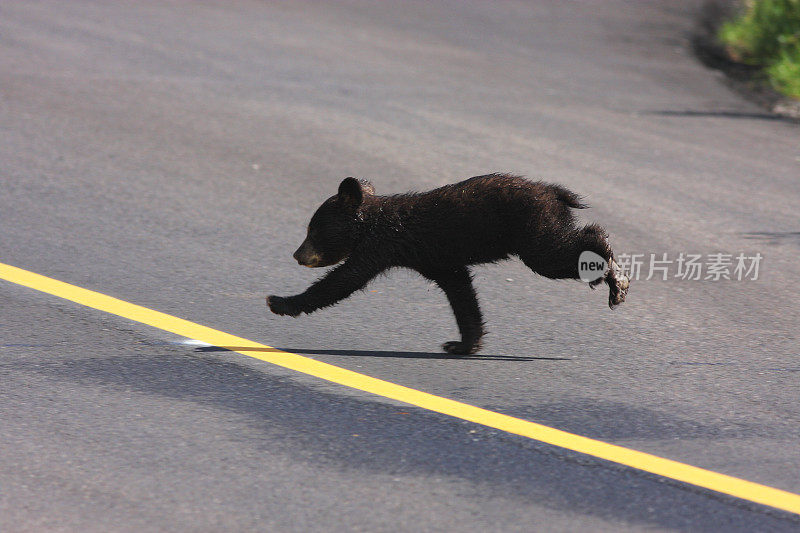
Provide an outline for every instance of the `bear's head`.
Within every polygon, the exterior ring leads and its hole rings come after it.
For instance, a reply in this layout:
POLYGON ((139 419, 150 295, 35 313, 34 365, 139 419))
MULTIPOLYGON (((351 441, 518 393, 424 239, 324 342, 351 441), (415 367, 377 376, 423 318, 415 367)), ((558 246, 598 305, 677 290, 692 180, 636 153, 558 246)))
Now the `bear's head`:
POLYGON ((337 194, 326 200, 315 212, 308 226, 307 237, 293 255, 300 265, 311 267, 323 267, 333 265, 348 257, 356 243, 358 234, 357 227, 360 221, 359 210, 366 196, 374 195, 374 187, 367 181, 348 177, 341 182, 337 194))

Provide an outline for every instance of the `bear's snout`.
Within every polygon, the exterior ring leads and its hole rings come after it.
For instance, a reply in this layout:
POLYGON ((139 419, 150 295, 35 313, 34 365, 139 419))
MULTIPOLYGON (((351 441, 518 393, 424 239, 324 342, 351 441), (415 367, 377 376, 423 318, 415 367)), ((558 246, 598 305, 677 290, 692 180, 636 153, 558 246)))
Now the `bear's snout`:
POLYGON ((302 266, 313 267, 320 266, 321 260, 320 255, 315 252, 306 240, 301 245, 293 254, 294 259, 302 266))

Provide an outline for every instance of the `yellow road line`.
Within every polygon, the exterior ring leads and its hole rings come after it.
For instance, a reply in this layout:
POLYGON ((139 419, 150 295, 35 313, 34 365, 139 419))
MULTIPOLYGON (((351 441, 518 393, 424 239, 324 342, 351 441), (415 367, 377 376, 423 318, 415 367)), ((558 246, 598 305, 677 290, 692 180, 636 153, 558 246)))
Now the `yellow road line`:
POLYGON ((332 382, 444 414, 627 466, 633 468, 721 493, 800 515, 800 495, 634 450, 574 434, 416 390, 274 348, 89 290, 8 265, 0 263, 0 278, 21 285, 185 337, 202 341, 211 345, 228 348, 238 353, 332 382))

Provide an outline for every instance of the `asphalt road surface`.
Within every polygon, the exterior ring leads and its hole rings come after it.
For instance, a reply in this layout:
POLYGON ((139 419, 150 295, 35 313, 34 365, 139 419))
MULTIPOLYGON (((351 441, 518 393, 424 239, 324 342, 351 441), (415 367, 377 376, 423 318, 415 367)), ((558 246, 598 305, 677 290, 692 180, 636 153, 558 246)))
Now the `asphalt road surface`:
MULTIPOLYGON (((800 492, 800 375, 798 281, 800 277, 800 128, 751 106, 693 58, 688 41, 697 2, 462 2, 75 2, 4 1, 0 5, 0 261, 292 352, 423 391, 796 493, 800 492), (606 225, 617 253, 645 254, 645 266, 626 303, 613 313, 606 306, 607 291, 591 291, 582 283, 537 278, 517 260, 474 269, 489 333, 479 356, 462 359, 440 355, 439 345, 457 335, 444 295, 414 274, 395 270, 332 309, 294 319, 268 314, 263 296, 299 293, 321 273, 297 266, 291 256, 315 207, 348 175, 371 179, 380 194, 424 190, 496 170, 567 184, 594 207, 580 216, 606 225), (674 263, 648 281, 649 254, 699 254, 708 269, 712 253, 762 255, 757 279, 682 280, 674 263)), ((230 352, 182 344, 183 338, 0 280, 0 531, 784 531, 800 529, 797 516, 312 378, 230 352)))

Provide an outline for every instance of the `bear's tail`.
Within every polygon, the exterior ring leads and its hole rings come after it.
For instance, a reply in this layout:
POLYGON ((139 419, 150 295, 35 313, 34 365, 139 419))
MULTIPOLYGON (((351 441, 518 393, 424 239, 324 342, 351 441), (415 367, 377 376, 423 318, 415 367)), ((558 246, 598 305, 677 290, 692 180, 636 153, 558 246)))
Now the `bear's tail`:
POLYGON ((590 206, 582 202, 582 197, 575 193, 561 186, 556 186, 556 195, 559 201, 574 209, 582 209, 589 208, 590 206))

